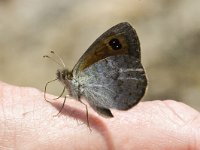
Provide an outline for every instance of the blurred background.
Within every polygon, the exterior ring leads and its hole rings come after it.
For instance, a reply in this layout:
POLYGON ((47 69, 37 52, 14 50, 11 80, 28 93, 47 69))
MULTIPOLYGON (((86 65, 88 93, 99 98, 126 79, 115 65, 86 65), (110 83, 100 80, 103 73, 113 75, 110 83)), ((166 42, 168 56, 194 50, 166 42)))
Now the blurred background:
MULTIPOLYGON (((75 64, 84 52, 98 36, 115 24, 126 21, 130 23, 136 30, 140 39, 142 51, 142 61, 145 68, 149 81, 148 89, 143 100, 168 99, 174 99, 185 103, 199 110, 200 110, 200 0, 153 0, 149 1, 145 0, 103 0, 99 1, 87 0, 61 0, 57 1, 51 0, 0 0, 0 80, 14 85, 35 87, 43 91, 46 82, 55 78, 55 73, 59 66, 41 56, 49 54, 50 50, 54 50, 63 58, 66 65, 71 70, 75 64)), ((48 92, 58 96, 62 90, 62 86, 57 82, 51 84, 48 88, 48 92)))

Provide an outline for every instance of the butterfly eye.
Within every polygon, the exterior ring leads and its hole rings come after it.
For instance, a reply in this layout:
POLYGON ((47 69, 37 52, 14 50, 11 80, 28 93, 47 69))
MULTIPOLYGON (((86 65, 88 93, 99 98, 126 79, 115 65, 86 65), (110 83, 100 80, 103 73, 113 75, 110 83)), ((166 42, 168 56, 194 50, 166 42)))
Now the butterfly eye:
POLYGON ((62 74, 62 79, 65 79, 66 74, 63 72, 62 72, 61 76, 62 74))
POLYGON ((113 50, 118 50, 122 48, 122 46, 119 40, 115 38, 111 39, 109 42, 110 47, 111 46, 113 50))

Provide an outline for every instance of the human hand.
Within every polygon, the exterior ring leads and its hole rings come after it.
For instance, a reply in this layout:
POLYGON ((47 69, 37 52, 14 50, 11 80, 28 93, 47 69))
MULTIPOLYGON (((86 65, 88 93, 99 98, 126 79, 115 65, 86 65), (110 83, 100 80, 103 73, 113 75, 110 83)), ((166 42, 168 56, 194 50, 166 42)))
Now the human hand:
MULTIPOLYGON (((89 119, 91 131, 87 127, 85 107, 79 102, 72 99, 67 99, 64 108, 59 116, 55 117, 62 105, 63 99, 53 102, 48 104, 43 97, 43 93, 36 89, 12 86, 1 82, 0 85, 0 149, 9 149, 32 150, 39 149, 43 150, 58 149, 60 150, 65 149, 114 149, 155 150, 180 150, 189 149, 196 150, 200 149, 200 113, 185 104, 171 100, 161 101, 157 100, 148 102, 141 102, 130 110, 124 111, 112 110, 114 117, 110 119, 103 118, 91 109, 89 107, 89 119), (80 125, 80 121, 86 123, 80 125)), ((52 99, 56 97, 47 94, 48 99, 52 99)))

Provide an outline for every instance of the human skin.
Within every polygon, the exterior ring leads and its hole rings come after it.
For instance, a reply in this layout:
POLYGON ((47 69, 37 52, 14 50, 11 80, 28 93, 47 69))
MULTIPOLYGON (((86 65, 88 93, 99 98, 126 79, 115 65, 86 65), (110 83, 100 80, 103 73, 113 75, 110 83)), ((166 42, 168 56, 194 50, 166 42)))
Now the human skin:
MULTIPOLYGON (((88 106, 90 129, 87 125, 85 108, 84 105, 73 99, 68 98, 62 111, 59 115, 56 115, 60 109, 63 102, 63 98, 55 101, 53 99, 50 104, 44 100, 43 92, 33 88, 19 87, 0 82, 0 149, 34 150, 38 149, 43 150, 60 149, 58 150, 75 149, 85 149, 90 150, 99 149, 136 150, 200 150, 200 113, 192 108, 182 103, 171 100, 162 101, 158 100, 146 102, 141 102, 130 110, 124 111, 112 110, 114 117, 112 118, 104 118, 100 116, 88 106)), ((48 99, 52 99, 56 97, 55 96, 47 94, 48 99)))

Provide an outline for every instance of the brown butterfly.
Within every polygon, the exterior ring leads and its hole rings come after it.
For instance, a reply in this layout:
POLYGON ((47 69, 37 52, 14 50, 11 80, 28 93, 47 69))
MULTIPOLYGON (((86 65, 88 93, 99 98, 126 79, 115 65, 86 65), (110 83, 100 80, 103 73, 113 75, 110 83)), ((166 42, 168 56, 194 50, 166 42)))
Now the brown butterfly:
POLYGON ((99 37, 88 49, 81 57, 78 62, 75 66, 71 72, 67 69, 59 69, 56 74, 58 79, 64 86, 67 90, 70 96, 83 103, 80 98, 84 97, 92 108, 99 114, 105 117, 114 117, 110 110, 112 108, 120 110, 127 110, 131 108, 138 103, 143 96, 145 92, 147 85, 147 80, 144 69, 141 63, 140 43, 136 32, 129 23, 125 22, 116 25, 108 30, 99 37))

